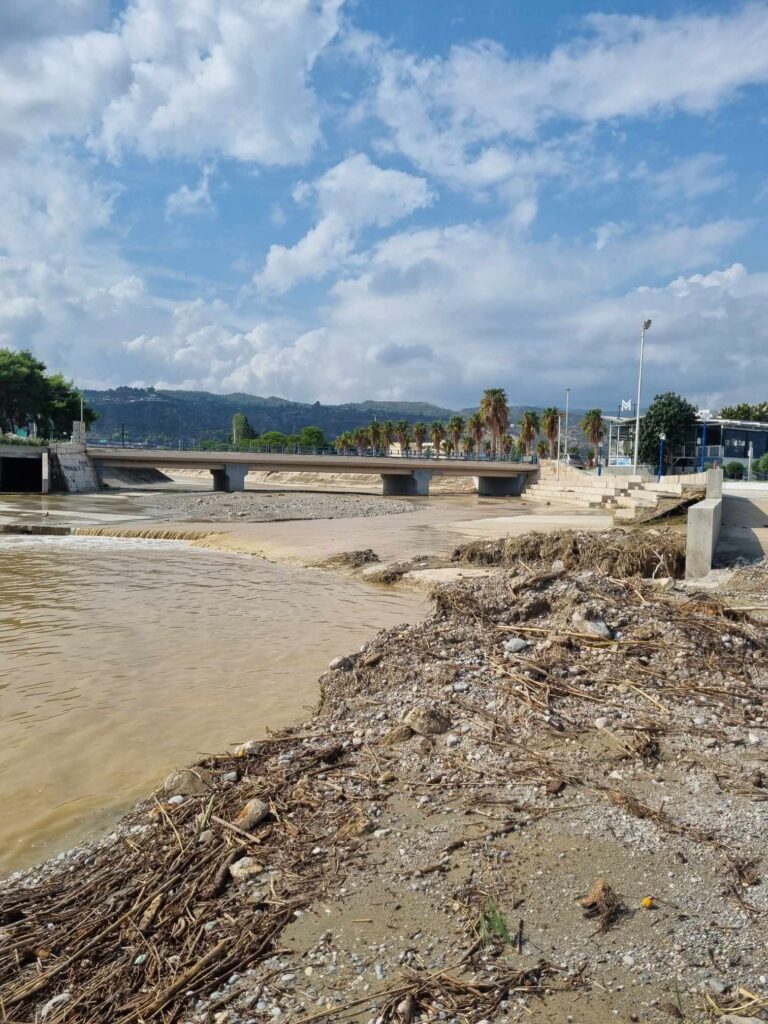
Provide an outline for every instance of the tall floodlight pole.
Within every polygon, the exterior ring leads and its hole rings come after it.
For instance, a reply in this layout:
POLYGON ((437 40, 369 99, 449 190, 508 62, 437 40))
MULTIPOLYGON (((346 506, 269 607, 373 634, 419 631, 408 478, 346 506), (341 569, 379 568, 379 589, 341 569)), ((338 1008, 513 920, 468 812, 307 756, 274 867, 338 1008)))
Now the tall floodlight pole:
POLYGON ((637 397, 634 448, 633 473, 637 475, 639 449, 640 415, 643 369, 645 334, 650 329, 652 321, 648 319, 643 322, 641 332, 641 341, 637 397))
POLYGON ((568 435, 569 425, 569 395, 572 388, 569 387, 565 389, 566 400, 565 421, 564 448, 566 465, 568 462, 568 441, 569 433, 568 435))

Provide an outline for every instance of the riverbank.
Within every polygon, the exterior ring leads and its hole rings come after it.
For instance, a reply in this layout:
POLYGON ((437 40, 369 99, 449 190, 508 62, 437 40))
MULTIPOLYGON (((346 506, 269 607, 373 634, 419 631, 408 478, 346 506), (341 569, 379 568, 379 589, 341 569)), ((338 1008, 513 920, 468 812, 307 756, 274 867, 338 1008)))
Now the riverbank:
MULTIPOLYGON (((3 1004, 11 1019, 28 1019, 48 1005, 47 1020, 319 1021, 516 1020, 521 1013, 535 1020, 695 1020, 726 1011, 759 1018, 768 1004, 764 957, 768 895, 761 838, 766 826, 766 627, 687 586, 627 580, 550 565, 545 572, 519 563, 438 590, 435 614, 420 624, 387 631, 335 662, 321 680, 322 704, 310 721, 224 755, 205 758, 137 807, 107 839, 2 885, 5 938, 0 954, 3 1004)), ((766 589, 766 568, 742 570, 747 594, 766 589)), ((738 572, 727 579, 732 596, 741 589, 738 572)))

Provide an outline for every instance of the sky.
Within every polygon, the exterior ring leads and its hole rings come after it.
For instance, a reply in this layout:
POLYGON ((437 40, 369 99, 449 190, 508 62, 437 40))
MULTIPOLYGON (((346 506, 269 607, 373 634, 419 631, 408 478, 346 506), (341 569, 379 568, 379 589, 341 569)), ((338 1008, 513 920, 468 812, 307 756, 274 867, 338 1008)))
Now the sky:
POLYGON ((0 345, 29 349, 88 388, 127 385, 277 395, 300 401, 428 400, 452 407, 472 405, 485 387, 503 386, 515 404, 562 405, 567 386, 574 406, 612 409, 635 392, 641 322, 648 317, 644 395, 675 389, 703 407, 768 398, 768 3, 538 0, 172 0, 1 0, 0 16, 0 345))

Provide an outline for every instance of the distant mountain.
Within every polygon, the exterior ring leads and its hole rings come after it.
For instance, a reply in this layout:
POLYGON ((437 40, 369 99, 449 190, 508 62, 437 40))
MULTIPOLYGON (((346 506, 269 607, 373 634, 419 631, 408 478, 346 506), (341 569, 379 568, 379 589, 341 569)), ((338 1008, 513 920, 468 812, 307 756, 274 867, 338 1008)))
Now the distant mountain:
POLYGON ((330 440, 342 432, 368 423, 373 419, 404 419, 412 423, 419 421, 447 420, 455 411, 428 403, 367 401, 334 405, 300 403, 273 396, 263 397, 237 393, 224 395, 201 392, 120 387, 106 391, 85 390, 86 400, 100 414, 91 434, 92 439, 116 440, 120 438, 124 427, 126 440, 145 443, 198 442, 202 439, 223 440, 229 438, 232 416, 237 412, 244 413, 257 434, 275 430, 285 433, 298 433, 304 426, 318 426, 330 440))

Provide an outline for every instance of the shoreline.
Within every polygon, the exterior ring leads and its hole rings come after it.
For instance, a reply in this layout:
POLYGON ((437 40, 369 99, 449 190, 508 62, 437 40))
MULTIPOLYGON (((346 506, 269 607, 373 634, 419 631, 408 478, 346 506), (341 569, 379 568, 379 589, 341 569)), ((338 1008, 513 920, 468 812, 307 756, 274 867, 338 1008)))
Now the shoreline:
MULTIPOLYGON (((736 687, 750 650, 764 681, 765 628, 729 612, 729 644, 713 643, 710 627, 721 615, 715 598, 689 612, 690 588, 677 593, 636 581, 607 580, 588 571, 546 573, 495 566, 483 577, 439 589, 437 611, 421 624, 382 632, 321 676, 322 699, 314 717, 234 754, 203 758, 180 784, 203 782, 198 794, 168 791, 135 806, 112 835, 0 884, 0 902, 33 898, 41 922, 58 887, 85 884, 112 870, 140 881, 147 896, 114 906, 101 923, 123 934, 119 944, 104 936, 99 955, 129 988, 101 1019, 178 1018, 194 1022, 246 1020, 255 1012, 294 1021, 328 1019, 373 1020, 391 1004, 395 1020, 453 998, 472 1021, 487 1015, 495 992, 496 1021, 525 1009, 537 1020, 573 1011, 599 1022, 617 1006, 652 1021, 665 1019, 664 999, 682 998, 688 1020, 707 1005, 747 1004, 753 1016, 768 999, 751 953, 765 938, 768 887, 731 844, 766 824, 760 785, 732 789, 731 810, 720 811, 712 771, 740 774, 764 761, 765 723, 742 725, 744 710, 704 697, 703 725, 682 705, 671 730, 665 686, 698 686, 674 653, 693 630, 736 687), (580 671, 543 714, 531 667, 564 658, 583 664, 594 679, 585 690, 580 671), (603 933, 578 904, 601 873, 621 905, 603 933), (641 673, 631 687, 610 683, 612 658, 623 664, 622 630, 636 636, 634 658, 651 658, 651 679, 641 673), (714 970, 695 921, 720 920, 714 970), (758 929, 752 942, 739 941, 740 960, 729 962, 732 927, 758 929), (245 941, 225 922, 253 916, 254 940, 245 941), (529 650, 507 662, 505 638, 518 635, 529 650), (609 622, 610 641, 584 628, 597 614, 609 622), (666 623, 661 647, 640 637, 666 623), (244 813, 256 800, 267 808, 259 820, 244 813), (169 976, 161 967, 168 955, 183 956, 169 976), (192 900, 192 918, 172 909, 192 900), (147 943, 163 955, 142 960, 147 943), (197 937, 190 948, 186 935, 193 920, 197 937), (691 790, 690 753, 698 788, 691 790), (586 975, 575 953, 591 962, 586 975)), ((67 1008, 73 1000, 98 1001, 94 986, 73 961, 69 975, 57 968, 69 947, 53 926, 61 946, 35 982, 4 979, 3 1004, 27 1012, 66 994, 49 1019, 76 1020, 67 1008)))

